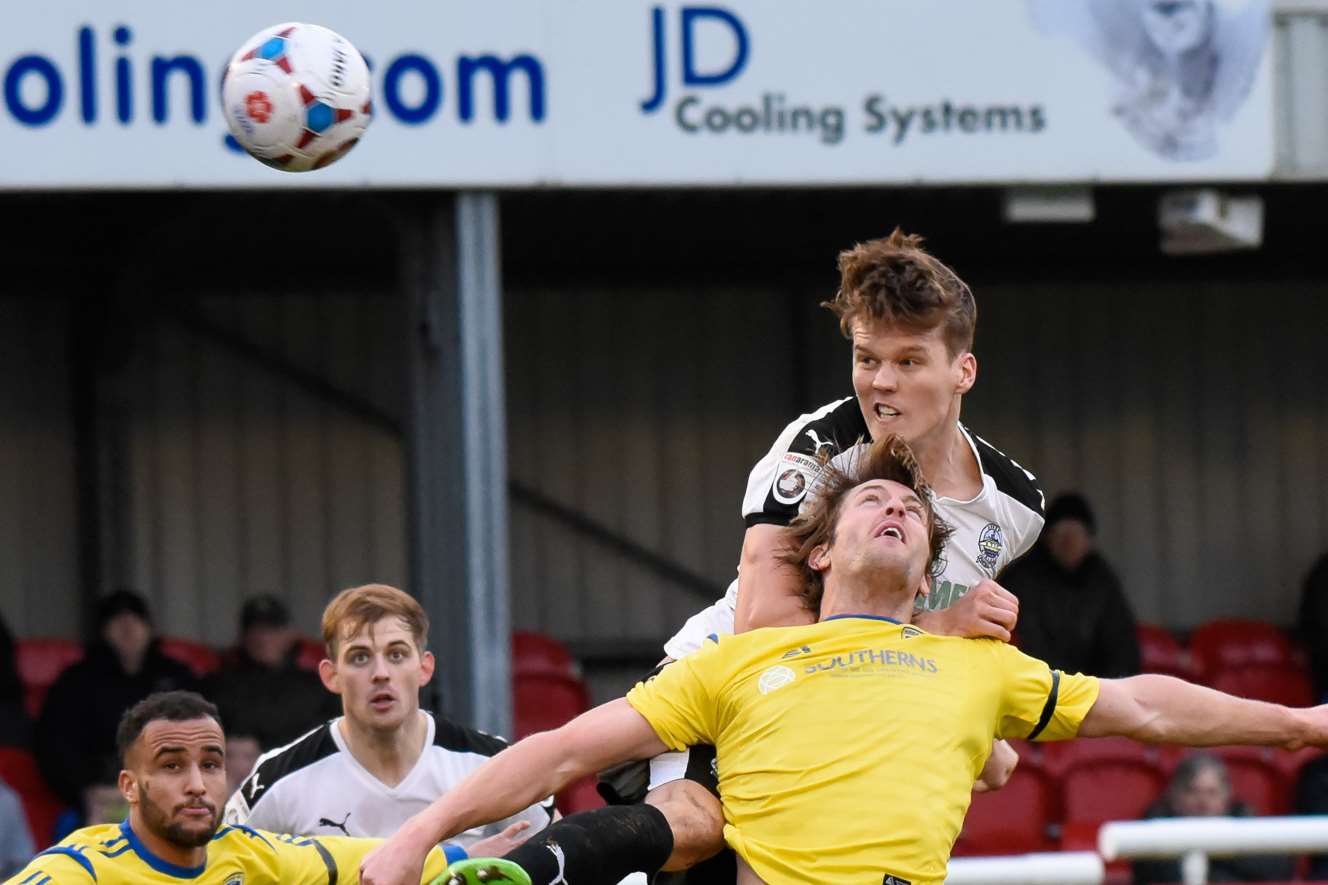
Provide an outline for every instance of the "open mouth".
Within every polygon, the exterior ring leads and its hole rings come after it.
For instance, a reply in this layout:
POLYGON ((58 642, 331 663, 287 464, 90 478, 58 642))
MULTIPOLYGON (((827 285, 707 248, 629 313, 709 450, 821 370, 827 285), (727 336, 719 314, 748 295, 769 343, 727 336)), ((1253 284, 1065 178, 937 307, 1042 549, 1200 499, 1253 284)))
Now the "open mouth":
POLYGON ((901 527, 893 523, 886 523, 875 533, 875 537, 890 537, 902 543, 906 540, 905 535, 901 527))
POLYGON ((378 692, 371 696, 370 703, 374 708, 380 710, 388 708, 394 703, 395 699, 391 693, 387 692, 378 692))
POLYGON ((900 412, 885 404, 876 404, 874 408, 875 416, 881 420, 900 416, 900 412))

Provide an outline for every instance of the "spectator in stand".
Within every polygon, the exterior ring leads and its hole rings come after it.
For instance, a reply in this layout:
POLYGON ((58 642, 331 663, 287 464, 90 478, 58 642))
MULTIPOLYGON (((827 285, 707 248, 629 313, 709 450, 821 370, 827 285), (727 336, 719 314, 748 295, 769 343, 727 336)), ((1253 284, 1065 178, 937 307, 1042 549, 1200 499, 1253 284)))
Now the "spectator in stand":
POLYGON ((0 879, 13 875, 23 868, 31 858, 35 850, 24 812, 17 794, 0 780, 0 879))
POLYGON ((246 731, 226 734, 225 758, 227 778, 227 798, 229 798, 252 771, 262 751, 259 739, 246 731))
POLYGON ((1019 599, 1018 645, 1026 654, 1045 660, 1055 669, 1115 678, 1137 674, 1141 666, 1135 618, 1116 574, 1096 548, 1094 515, 1085 498, 1072 492, 1057 497, 1046 510, 1046 524, 1039 542, 1027 556, 1011 565, 1001 576, 1001 583, 1019 599))
MULTIPOLYGON (((1145 812, 1145 819, 1176 817, 1232 816, 1237 817, 1250 816, 1250 810, 1234 796, 1226 768, 1220 758, 1207 753, 1198 753, 1187 757, 1178 765, 1166 793, 1145 812)), ((1284 856, 1241 856, 1227 858, 1213 857, 1209 859, 1208 882, 1288 882, 1293 876, 1293 860, 1284 856)), ((1177 883, 1182 881, 1180 859, 1158 859, 1134 862, 1133 866, 1134 885, 1153 885, 1157 883, 1177 883)))
POLYGON ((17 746, 24 747, 28 745, 30 724, 23 704, 23 690, 17 667, 14 640, 4 619, 0 616, 0 746, 17 746))
POLYGON ((155 639, 148 605, 141 595, 128 590, 118 590, 102 598, 97 605, 93 637, 85 644, 85 657, 62 672, 49 691, 36 726, 35 754, 42 775, 55 793, 70 806, 86 807, 85 790, 98 783, 109 765, 118 765, 115 737, 119 720, 124 711, 153 692, 193 688, 196 682, 188 666, 162 654, 155 639))
POLYGON ((1315 563, 1306 577, 1303 585, 1298 620, 1298 630, 1301 640, 1308 651, 1315 694, 1320 700, 1328 696, 1328 554, 1324 554, 1315 563))
POLYGON ((204 695, 218 706, 224 721, 258 740, 263 751, 289 743, 339 713, 336 697, 325 691, 317 674, 298 666, 298 635, 291 625, 290 613, 282 601, 269 593, 250 597, 242 606, 238 647, 227 662, 205 687, 204 695))

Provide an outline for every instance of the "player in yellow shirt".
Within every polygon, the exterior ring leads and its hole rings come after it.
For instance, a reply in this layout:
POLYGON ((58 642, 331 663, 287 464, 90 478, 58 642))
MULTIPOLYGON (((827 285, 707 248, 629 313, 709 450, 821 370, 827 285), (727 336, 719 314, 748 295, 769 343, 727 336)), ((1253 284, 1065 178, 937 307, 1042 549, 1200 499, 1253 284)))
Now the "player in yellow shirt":
MULTIPOLYGON (((224 736, 216 707, 193 692, 176 691, 153 694, 130 709, 121 720, 117 739, 124 766, 118 784, 131 810, 125 823, 84 827, 37 856, 5 885, 67 885, 94 881, 100 885, 191 883, 198 885, 342 885, 357 882, 360 861, 381 840, 280 835, 238 826, 218 827, 227 785, 224 758, 224 736)), ((440 849, 429 851, 423 874, 431 879, 447 866, 440 849)))
MULTIPOLYGON (((897 437, 875 441, 848 475, 828 469, 818 481, 815 499, 793 525, 798 550, 790 558, 805 570, 809 605, 819 606, 822 621, 810 626, 761 629, 730 637, 674 664, 618 701, 598 707, 556 731, 530 737, 499 755, 406 825, 363 864, 365 885, 403 885, 416 879, 424 849, 457 831, 507 814, 575 779, 614 763, 704 741, 716 744, 726 840, 739 854, 739 885, 754 883, 940 883, 973 786, 996 737, 1047 739, 1123 735, 1144 741, 1209 745, 1242 743, 1293 746, 1328 744, 1328 706, 1300 710, 1236 698, 1166 676, 1148 675, 1116 680, 1062 674, 998 641, 934 636, 907 624, 915 593, 927 591, 929 564, 941 548, 947 530, 933 512, 910 451, 897 437)), ((598 883, 607 872, 575 842, 563 842, 556 824, 502 861, 462 861, 442 881, 456 885, 598 883), (555 870, 529 862, 542 850, 558 860, 555 870)), ((636 824, 648 835, 656 809, 645 808, 636 824)), ((572 835, 599 811, 565 820, 572 835)))

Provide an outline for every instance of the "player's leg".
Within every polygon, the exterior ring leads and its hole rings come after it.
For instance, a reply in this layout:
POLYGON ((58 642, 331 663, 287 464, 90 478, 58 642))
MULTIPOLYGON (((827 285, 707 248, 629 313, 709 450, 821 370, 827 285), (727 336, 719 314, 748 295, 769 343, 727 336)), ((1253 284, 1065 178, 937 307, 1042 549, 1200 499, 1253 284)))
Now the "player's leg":
MULTIPOLYGON (((614 885, 634 872, 642 872, 652 877, 670 857, 673 841, 669 825, 662 812, 653 806, 639 804, 627 806, 613 806, 572 815, 555 822, 507 854, 502 860, 513 865, 525 877, 510 880, 525 885, 614 885)), ((475 859, 453 865, 448 872, 475 874, 488 869, 489 859, 475 859)), ((461 878, 455 885, 474 885, 487 880, 461 878)), ((505 885, 506 879, 492 880, 505 885)), ((501 866, 500 872, 513 869, 501 866)))
POLYGON ((650 761, 651 788, 645 799, 646 803, 660 809, 669 824, 674 840, 673 849, 663 871, 687 870, 719 853, 724 848, 722 808, 719 801, 714 747, 699 746, 682 753, 668 753, 650 761))

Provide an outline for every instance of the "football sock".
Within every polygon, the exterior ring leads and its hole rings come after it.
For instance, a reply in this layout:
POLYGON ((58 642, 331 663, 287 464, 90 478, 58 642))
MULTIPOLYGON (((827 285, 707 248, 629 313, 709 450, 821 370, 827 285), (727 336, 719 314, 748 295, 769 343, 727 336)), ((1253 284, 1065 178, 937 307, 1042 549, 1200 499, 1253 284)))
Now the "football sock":
POLYGON ((518 863, 529 875, 533 885, 551 885, 565 883, 577 885, 615 885, 632 872, 644 872, 651 876, 662 867, 673 850, 673 834, 665 816, 654 806, 639 804, 627 806, 612 806, 572 815, 555 822, 506 855, 505 859, 518 863))

